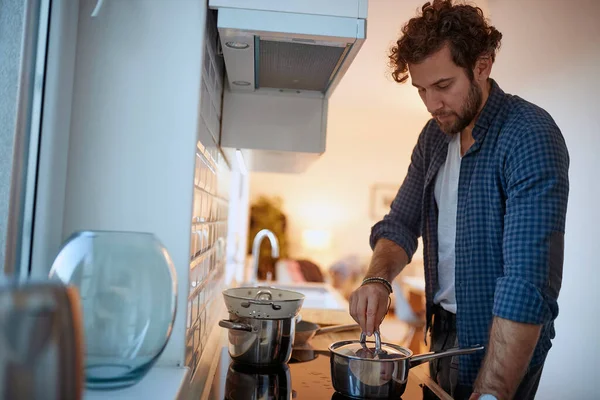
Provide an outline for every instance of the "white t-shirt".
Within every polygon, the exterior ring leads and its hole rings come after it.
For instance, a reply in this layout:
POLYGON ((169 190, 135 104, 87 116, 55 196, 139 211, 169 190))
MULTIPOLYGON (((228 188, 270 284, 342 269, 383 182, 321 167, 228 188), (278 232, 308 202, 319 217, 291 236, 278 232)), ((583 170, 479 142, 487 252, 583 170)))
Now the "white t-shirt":
POLYGON ((438 209, 438 281, 439 289, 434 297, 434 303, 439 305, 446 310, 452 313, 456 313, 457 307, 455 293, 455 248, 458 189, 461 161, 461 151, 460 134, 456 134, 449 143, 447 157, 445 163, 441 166, 436 178, 434 193, 438 209))

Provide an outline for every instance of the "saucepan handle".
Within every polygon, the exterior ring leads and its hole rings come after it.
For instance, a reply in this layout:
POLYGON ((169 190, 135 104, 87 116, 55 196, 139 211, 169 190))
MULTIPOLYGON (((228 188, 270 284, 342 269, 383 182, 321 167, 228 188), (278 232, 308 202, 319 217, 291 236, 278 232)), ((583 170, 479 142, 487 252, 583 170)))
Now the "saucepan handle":
POLYGON ((341 332, 350 331, 361 327, 360 326, 359 324, 347 324, 345 325, 337 325, 321 328, 318 329, 316 333, 318 335, 319 334, 328 333, 341 332))
POLYGON ((425 362, 444 357, 449 357, 459 355, 471 354, 479 351, 484 350, 485 347, 481 345, 475 345, 470 347, 462 348, 453 348, 443 351, 426 353, 417 355, 410 358, 410 366, 411 368, 419 365, 425 362))
POLYGON ((240 331, 252 332, 253 330, 252 326, 250 325, 245 324, 236 322, 234 322, 227 320, 220 320, 219 322, 219 326, 228 329, 240 331))

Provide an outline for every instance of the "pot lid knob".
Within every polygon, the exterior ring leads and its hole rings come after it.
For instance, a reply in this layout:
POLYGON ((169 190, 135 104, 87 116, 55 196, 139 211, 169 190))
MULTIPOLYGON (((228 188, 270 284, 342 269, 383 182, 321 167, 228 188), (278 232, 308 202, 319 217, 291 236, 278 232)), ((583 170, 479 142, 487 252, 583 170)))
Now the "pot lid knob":
POLYGON ((272 300, 272 296, 271 292, 267 289, 263 289, 258 291, 255 297, 255 300, 272 300))

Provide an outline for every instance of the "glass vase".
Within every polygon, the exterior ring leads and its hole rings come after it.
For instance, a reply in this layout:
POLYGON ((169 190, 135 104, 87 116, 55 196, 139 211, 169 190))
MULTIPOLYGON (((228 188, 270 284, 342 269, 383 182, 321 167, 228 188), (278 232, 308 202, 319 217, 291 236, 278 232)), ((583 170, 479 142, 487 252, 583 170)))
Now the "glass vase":
POLYGON ((169 254, 154 235, 146 233, 95 231, 84 231, 73 234, 61 249, 52 266, 50 277, 78 288, 81 299, 86 348, 85 359, 86 386, 91 389, 116 389, 133 385, 141 380, 157 360, 169 340, 176 314, 176 272, 169 254))

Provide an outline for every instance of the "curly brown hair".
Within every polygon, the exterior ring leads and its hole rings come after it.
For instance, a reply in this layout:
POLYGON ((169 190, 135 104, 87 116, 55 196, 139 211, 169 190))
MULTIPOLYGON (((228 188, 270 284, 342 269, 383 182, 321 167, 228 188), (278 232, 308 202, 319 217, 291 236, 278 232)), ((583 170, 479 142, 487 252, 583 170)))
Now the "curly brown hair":
POLYGON ((420 62, 443 47, 445 44, 449 44, 453 60, 455 64, 465 69, 470 79, 473 80, 473 70, 478 59, 482 56, 490 56, 493 62, 500 45, 502 34, 494 27, 488 24, 481 8, 465 4, 453 4, 452 0, 435 0, 426 3, 422 6, 420 15, 409 20, 402 28, 402 34, 390 51, 389 58, 394 80, 399 83, 405 82, 408 78, 408 64, 420 62))

